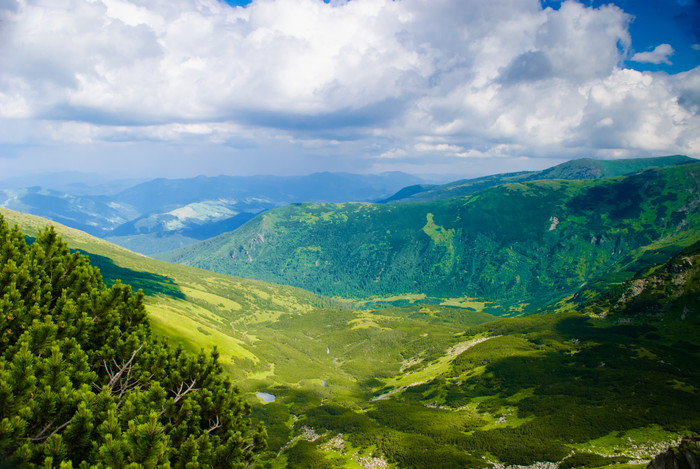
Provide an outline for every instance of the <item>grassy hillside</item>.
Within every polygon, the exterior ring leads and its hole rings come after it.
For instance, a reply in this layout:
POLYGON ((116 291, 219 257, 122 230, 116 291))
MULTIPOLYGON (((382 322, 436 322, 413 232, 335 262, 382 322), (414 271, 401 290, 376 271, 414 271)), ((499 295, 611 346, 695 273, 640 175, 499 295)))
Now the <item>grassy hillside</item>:
POLYGON ((422 303, 441 303, 446 298, 470 298, 489 303, 487 311, 496 314, 528 312, 576 291, 584 284, 616 271, 624 280, 653 259, 654 253, 662 252, 666 258, 699 239, 700 163, 650 170, 632 176, 584 181, 548 180, 499 185, 468 196, 421 203, 365 204, 295 204, 266 212, 235 231, 171 253, 161 258, 211 270, 304 288, 324 295, 367 298, 426 295, 422 303))
POLYGON ((27 236, 34 237, 39 229, 51 224, 73 249, 88 255, 92 264, 98 267, 106 283, 110 285, 118 280, 131 285, 134 290, 141 288, 147 296, 146 302, 155 331, 195 350, 217 346, 222 353, 223 361, 230 364, 244 359, 255 360, 255 355, 250 346, 250 341, 243 334, 236 334, 231 325, 233 319, 252 322, 285 314, 301 314, 322 306, 329 306, 330 302, 308 292, 290 287, 266 284, 262 282, 240 279, 178 265, 161 262, 129 251, 77 230, 53 223, 37 217, 1 208, 0 213, 10 225, 18 225, 27 236))

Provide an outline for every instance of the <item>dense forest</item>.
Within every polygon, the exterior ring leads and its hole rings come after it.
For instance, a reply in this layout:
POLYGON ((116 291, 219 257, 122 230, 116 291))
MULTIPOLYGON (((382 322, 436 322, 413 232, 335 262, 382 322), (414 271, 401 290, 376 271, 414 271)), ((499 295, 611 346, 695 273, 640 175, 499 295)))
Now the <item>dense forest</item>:
POLYGON ((250 408, 229 378, 223 375, 217 352, 190 354, 152 336, 141 292, 133 294, 130 287, 119 282, 107 289, 100 274, 83 255, 71 252, 52 227, 45 229, 28 245, 24 235, 17 227, 11 230, 0 216, 0 331, 0 467, 177 467, 246 467, 267 443, 264 427, 252 428, 248 416, 250 408))

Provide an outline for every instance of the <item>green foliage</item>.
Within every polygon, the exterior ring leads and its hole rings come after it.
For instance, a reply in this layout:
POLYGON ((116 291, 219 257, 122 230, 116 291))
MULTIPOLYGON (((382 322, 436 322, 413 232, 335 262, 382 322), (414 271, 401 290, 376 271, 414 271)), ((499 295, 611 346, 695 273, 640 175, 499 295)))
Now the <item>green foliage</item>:
POLYGON ((592 453, 575 453, 560 463, 559 467, 563 469, 593 467, 591 468, 603 467, 626 462, 625 458, 615 457, 607 457, 592 453))
POLYGON ((652 457, 659 441, 667 441, 700 428, 699 373, 697 366, 700 356, 700 244, 695 244, 643 276, 622 284, 616 291, 592 303, 605 302, 609 310, 606 319, 577 313, 531 316, 493 321, 464 330, 463 337, 486 338, 454 357, 449 368, 424 383, 409 387, 359 410, 342 405, 308 403, 300 423, 330 434, 340 432, 357 447, 377 446, 385 457, 400 467, 431 467, 430 461, 445 461, 445 467, 478 467, 482 456, 508 464, 529 465, 539 461, 559 462, 560 467, 601 467, 652 457))
POLYGON ((287 456, 287 467, 291 469, 329 469, 334 467, 324 456, 324 454, 318 449, 316 445, 309 441, 305 440, 299 440, 286 452, 287 456))
POLYGON ((133 296, 130 287, 117 282, 109 288, 104 286, 99 272, 79 253, 72 253, 51 227, 40 232, 31 246, 27 246, 23 235, 17 227, 10 230, 0 216, 0 403, 0 460, 24 467, 56 466, 89 464, 98 467, 190 467, 191 463, 214 467, 241 467, 251 462, 255 452, 264 448, 264 429, 253 432, 246 417, 250 409, 229 379, 222 375, 217 353, 192 355, 152 337, 141 292, 133 296))

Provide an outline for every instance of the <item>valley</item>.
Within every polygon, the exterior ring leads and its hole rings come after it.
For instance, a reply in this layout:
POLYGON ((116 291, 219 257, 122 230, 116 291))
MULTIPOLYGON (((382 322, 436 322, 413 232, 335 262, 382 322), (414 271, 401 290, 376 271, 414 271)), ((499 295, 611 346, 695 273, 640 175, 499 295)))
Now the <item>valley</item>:
POLYGON ((253 406, 252 419, 267 426, 268 447, 255 464, 262 468, 303 467, 513 467, 547 463, 552 467, 643 467, 657 453, 700 429, 700 272, 700 164, 680 157, 614 163, 581 160, 542 174, 522 173, 402 191, 408 196, 381 203, 296 203, 269 209, 230 231, 159 256, 168 263, 131 252, 84 232, 12 210, 0 209, 1 216, 31 239, 44 226, 51 223, 71 248, 88 256, 109 286, 120 280, 143 290, 153 332, 192 351, 218 349, 221 364, 253 406))

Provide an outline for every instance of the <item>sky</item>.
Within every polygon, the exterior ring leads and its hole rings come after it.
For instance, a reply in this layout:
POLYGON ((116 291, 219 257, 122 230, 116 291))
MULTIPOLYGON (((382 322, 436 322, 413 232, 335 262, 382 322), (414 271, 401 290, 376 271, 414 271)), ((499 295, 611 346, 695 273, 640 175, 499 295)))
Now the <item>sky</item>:
POLYGON ((307 174, 323 170, 368 173, 395 171, 445 178, 542 169, 576 157, 623 158, 684 154, 700 159, 700 0, 326 0, 0 0, 0 180, 61 171, 80 171, 118 178, 187 177, 198 175, 307 174))

